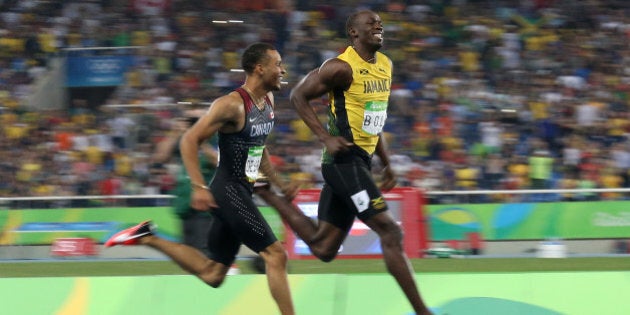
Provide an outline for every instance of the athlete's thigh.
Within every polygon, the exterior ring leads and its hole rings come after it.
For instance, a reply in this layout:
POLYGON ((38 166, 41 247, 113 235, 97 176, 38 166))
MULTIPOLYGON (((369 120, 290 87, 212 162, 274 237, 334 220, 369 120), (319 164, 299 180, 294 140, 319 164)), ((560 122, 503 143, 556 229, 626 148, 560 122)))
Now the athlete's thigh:
POLYGON ((208 235, 212 219, 206 212, 194 211, 189 214, 186 218, 182 219, 182 225, 183 243, 196 248, 207 254, 207 245, 208 235))
POLYGON ((321 168, 326 182, 330 187, 331 192, 337 199, 332 199, 335 204, 344 206, 354 215, 358 216, 361 220, 365 220, 379 213, 387 210, 387 206, 379 188, 377 186, 368 167, 361 163, 355 162, 356 163, 336 164, 325 165, 321 168))
POLYGON ((275 242, 277 239, 270 227, 254 202, 252 198, 252 193, 244 185, 237 183, 227 183, 223 187, 219 189, 222 193, 216 194, 215 198, 219 207, 216 211, 230 227, 231 231, 239 238, 241 242, 254 251, 259 252, 275 242))
POLYGON ((318 220, 321 221, 326 222, 338 228, 346 234, 350 229, 356 216, 355 213, 345 201, 334 193, 330 184, 324 184, 320 196, 318 207, 318 220))
POLYGON ((241 245, 240 241, 236 234, 234 233, 229 225, 221 216, 214 212, 213 211, 210 221, 210 223, 207 235, 207 251, 205 254, 211 259, 227 266, 230 266, 234 261, 241 245))

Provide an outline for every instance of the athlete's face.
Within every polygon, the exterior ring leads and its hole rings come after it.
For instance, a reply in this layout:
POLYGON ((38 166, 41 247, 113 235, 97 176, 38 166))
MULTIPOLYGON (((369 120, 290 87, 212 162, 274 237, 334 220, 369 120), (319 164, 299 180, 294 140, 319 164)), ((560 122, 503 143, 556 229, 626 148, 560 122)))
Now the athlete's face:
POLYGON ((383 37, 384 31, 382 21, 379 15, 373 12, 363 12, 356 19, 351 30, 359 43, 363 45, 374 47, 378 49, 382 47, 384 38, 383 37))
POLYGON ((263 70, 262 73, 263 81, 266 87, 270 90, 280 90, 283 77, 286 71, 282 63, 281 56, 277 50, 267 50, 267 58, 264 59, 261 65, 263 70))

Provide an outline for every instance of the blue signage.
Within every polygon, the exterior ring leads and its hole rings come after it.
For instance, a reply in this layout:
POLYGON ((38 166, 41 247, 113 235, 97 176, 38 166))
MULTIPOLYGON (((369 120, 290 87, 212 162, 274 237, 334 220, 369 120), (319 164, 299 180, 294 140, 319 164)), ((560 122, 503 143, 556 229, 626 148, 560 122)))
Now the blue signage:
POLYGON ((89 56, 75 57, 69 56, 67 59, 67 87, 86 87, 109 86, 115 86, 122 85, 125 81, 125 73, 134 63, 134 56, 89 56))
POLYGON ((111 231, 117 229, 120 225, 116 222, 28 222, 21 225, 14 230, 21 232, 49 232, 72 231, 78 232, 101 231, 111 231))

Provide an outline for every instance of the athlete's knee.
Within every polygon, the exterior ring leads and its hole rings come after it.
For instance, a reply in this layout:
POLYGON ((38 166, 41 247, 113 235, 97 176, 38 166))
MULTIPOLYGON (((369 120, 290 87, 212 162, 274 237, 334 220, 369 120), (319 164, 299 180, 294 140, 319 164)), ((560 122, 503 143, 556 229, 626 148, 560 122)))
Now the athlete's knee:
POLYGON ((271 269, 282 268, 286 268, 288 261, 288 256, 286 251, 282 245, 278 241, 268 247, 260 253, 261 256, 265 262, 267 268, 273 268, 271 269))
POLYGON ((328 251, 324 252, 314 253, 317 258, 323 262, 327 263, 332 261, 336 258, 337 254, 337 252, 331 252, 328 251))
POLYGON ((283 252, 276 252, 269 257, 270 258, 266 260, 266 264, 271 268, 272 267, 282 267, 282 268, 286 267, 286 266, 288 262, 288 257, 285 251, 281 251, 283 252))
POLYGON ((223 281, 224 283, 225 275, 219 275, 217 276, 212 276, 205 278, 205 277, 201 279, 205 282, 205 283, 213 288, 218 288, 222 285, 223 281))
POLYGON ((329 262, 333 261, 336 257, 338 253, 338 248, 334 248, 321 246, 311 246, 311 251, 315 257, 324 262, 329 262))
POLYGON ((343 242, 346 237, 346 233, 340 229, 336 228, 324 228, 317 231, 313 238, 306 241, 313 255, 324 262, 330 262, 336 258, 339 252, 339 250, 343 242))
POLYGON ((195 275, 208 285, 214 288, 220 287, 225 280, 226 272, 222 272, 219 267, 218 262, 214 268, 212 263, 208 263, 200 272, 195 275))
POLYGON ((381 241, 381 245, 384 247, 401 247, 403 240, 403 232, 399 225, 392 221, 390 222, 385 222, 380 225, 379 234, 381 241))

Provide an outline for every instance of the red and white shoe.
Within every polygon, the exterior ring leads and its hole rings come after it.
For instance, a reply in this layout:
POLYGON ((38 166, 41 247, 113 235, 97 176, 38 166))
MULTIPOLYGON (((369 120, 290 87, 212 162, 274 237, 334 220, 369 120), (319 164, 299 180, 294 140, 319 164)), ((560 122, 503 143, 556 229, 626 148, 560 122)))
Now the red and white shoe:
POLYGON ((155 227, 152 222, 149 220, 141 223, 135 226, 122 230, 115 234, 104 243, 105 247, 110 247, 118 245, 138 245, 138 242, 141 237, 154 234, 153 232, 155 227))

